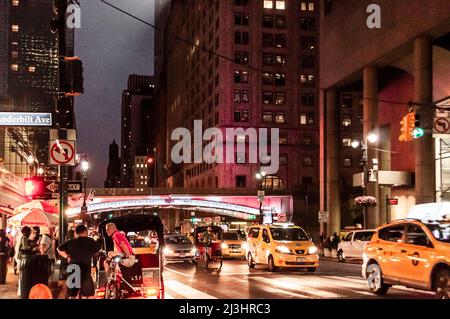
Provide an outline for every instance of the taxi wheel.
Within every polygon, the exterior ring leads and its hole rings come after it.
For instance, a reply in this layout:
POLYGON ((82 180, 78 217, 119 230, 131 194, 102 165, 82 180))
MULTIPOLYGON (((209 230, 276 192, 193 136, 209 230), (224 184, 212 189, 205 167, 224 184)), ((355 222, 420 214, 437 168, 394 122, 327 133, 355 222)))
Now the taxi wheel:
POLYGON ((370 291, 377 295, 385 295, 390 287, 390 286, 384 283, 383 281, 381 269, 379 265, 377 264, 370 264, 367 268, 367 279, 370 291))
POLYGON ((450 299, 450 271, 446 269, 444 269, 439 271, 435 277, 435 280, 434 285, 436 294, 436 298, 441 299, 450 299))
POLYGON ((337 258, 338 256, 338 261, 341 262, 345 262, 344 253, 342 250, 339 250, 338 253, 337 258))
POLYGON ((274 259, 272 255, 269 255, 268 260, 268 267, 270 272, 274 272, 278 269, 277 268, 275 265, 274 259))
POLYGON ((251 253, 248 253, 247 260, 249 268, 255 268, 255 264, 252 257, 251 253))
POLYGON ((309 267, 311 268, 307 268, 307 271, 312 273, 315 272, 316 272, 317 268, 315 267, 309 267))

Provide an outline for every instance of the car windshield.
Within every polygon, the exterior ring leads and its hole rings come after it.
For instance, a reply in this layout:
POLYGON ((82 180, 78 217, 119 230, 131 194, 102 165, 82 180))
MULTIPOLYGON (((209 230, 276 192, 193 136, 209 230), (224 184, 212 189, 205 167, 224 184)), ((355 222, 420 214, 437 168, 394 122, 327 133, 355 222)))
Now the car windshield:
POLYGON ((273 240, 278 241, 307 241, 310 239, 309 238, 303 230, 299 228, 271 228, 271 232, 273 240))
POLYGON ((148 230, 150 231, 130 232, 127 233, 127 237, 130 243, 133 248, 137 248, 152 247, 152 246, 157 244, 158 242, 158 234, 154 231, 152 231, 148 230))
POLYGON ((240 240, 239 235, 236 233, 235 233, 229 232, 231 233, 226 233, 222 234, 225 236, 223 236, 224 240, 240 240))
POLYGON ((450 243, 450 223, 438 223, 434 224, 426 224, 426 225, 433 235, 437 240, 443 242, 450 243))
POLYGON ((167 245, 168 244, 192 244, 191 240, 188 238, 184 236, 169 236, 171 237, 166 237, 165 241, 167 245))

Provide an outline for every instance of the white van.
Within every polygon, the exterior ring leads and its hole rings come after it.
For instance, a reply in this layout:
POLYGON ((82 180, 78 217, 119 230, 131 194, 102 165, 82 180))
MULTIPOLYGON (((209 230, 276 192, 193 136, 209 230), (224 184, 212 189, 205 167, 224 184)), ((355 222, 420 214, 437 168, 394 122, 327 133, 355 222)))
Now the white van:
POLYGON ((432 220, 435 221, 450 220, 450 202, 440 202, 438 203, 431 203, 416 205, 411 208, 408 214, 407 219, 417 219, 423 221, 428 221, 432 220))

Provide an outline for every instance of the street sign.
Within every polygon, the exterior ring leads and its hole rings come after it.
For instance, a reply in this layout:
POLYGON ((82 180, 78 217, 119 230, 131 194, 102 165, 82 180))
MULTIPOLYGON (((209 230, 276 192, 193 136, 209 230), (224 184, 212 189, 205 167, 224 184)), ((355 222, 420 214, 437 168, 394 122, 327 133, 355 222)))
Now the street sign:
POLYGON ((439 117, 438 119, 437 117, 434 123, 434 133, 437 134, 450 134, 450 119, 443 117, 439 117))
POLYGON ((52 113, 27 113, 5 112, 0 112, 0 126, 36 126, 41 127, 52 126, 52 113))
MULTIPOLYGON (((83 185, 82 181, 67 181, 65 185, 66 185, 66 189, 65 189, 67 193, 75 194, 82 193, 83 191, 83 185)), ((50 194, 58 193, 59 191, 59 186, 60 186, 59 182, 53 181, 46 181, 45 184, 46 193, 52 193, 50 194)))
POLYGON ((319 210, 319 217, 318 219, 319 223, 328 223, 329 216, 328 212, 320 212, 319 210))
POLYGON ((279 222, 286 222, 287 220, 287 215, 283 213, 279 213, 277 217, 279 222))
POLYGON ((50 159, 50 165, 72 166, 76 165, 75 164, 75 159, 76 155, 75 148, 75 141, 61 140, 52 140, 49 145, 50 159))
POLYGON ((398 205, 399 201, 398 202, 398 198, 387 198, 386 204, 392 206, 394 206, 398 205))
POLYGON ((258 191, 258 200, 259 202, 263 202, 265 197, 265 191, 261 190, 263 191, 258 191))

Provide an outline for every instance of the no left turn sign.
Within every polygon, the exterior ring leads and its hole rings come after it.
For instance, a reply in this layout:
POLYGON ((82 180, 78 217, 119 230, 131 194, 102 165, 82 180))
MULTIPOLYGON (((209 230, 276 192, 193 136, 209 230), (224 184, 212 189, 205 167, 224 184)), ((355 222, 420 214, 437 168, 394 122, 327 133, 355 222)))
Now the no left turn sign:
POLYGON ((57 140, 52 142, 51 140, 49 149, 50 151, 50 165, 75 166, 75 141, 57 140))
POLYGON ((450 132, 450 120, 447 118, 441 117, 443 118, 438 118, 435 120, 434 127, 434 132, 438 134, 449 134, 450 132))

